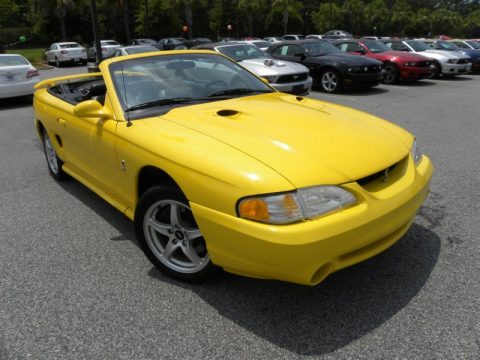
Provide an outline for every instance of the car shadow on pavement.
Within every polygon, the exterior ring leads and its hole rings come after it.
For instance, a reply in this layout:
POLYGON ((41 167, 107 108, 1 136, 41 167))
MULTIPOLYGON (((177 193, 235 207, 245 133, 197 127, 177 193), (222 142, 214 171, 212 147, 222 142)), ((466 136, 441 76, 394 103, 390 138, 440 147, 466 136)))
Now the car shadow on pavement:
POLYGON ((26 107, 32 107, 33 101, 33 96, 29 95, 28 96, 24 96, 11 98, 0 99, 0 110, 8 110, 26 107))
POLYGON ((469 77, 473 74, 468 74, 468 76, 462 75, 450 77, 441 76, 436 78, 436 80, 443 81, 469 81, 474 79, 471 77, 469 77))
POLYGON ((341 348, 371 332, 399 312, 418 294, 425 284, 436 263, 440 250, 441 239, 432 231, 415 223, 407 234, 393 247, 371 259, 333 274, 316 287, 302 286, 274 281, 251 279, 225 273, 215 280, 201 284, 188 284, 175 281, 159 272, 156 268, 152 268, 149 274, 160 281, 180 286, 193 292, 209 304, 227 319, 279 347, 300 355, 320 355, 329 353, 341 348))
POLYGON ((137 247, 138 245, 135 238, 133 224, 123 213, 119 211, 95 193, 75 179, 70 178, 58 183, 62 189, 66 191, 92 210, 118 231, 119 235, 112 238, 109 240, 116 241, 131 240, 137 247))

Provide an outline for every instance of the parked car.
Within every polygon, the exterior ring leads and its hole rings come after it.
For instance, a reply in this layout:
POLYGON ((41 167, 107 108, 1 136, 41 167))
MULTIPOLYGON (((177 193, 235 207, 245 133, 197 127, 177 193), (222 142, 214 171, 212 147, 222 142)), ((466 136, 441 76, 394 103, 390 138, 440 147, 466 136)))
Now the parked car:
POLYGON ((195 46, 207 43, 211 43, 212 41, 211 39, 207 38, 194 38, 190 40, 188 40, 184 43, 187 48, 189 49, 195 46))
POLYGON ((323 35, 319 35, 312 34, 308 35, 307 34, 306 39, 322 39, 323 37, 323 35))
MULTIPOLYGON (((158 269, 181 280, 202 281, 216 274, 220 268, 242 275, 316 285, 333 272, 370 258, 390 247, 407 232, 428 192, 433 168, 429 158, 420 152, 413 135, 396 125, 360 111, 322 101, 280 93, 234 62, 219 54, 186 51, 173 54, 162 52, 119 57, 100 63, 100 72, 50 79, 39 84, 34 96, 35 126, 45 152, 47 167, 54 179, 60 180, 68 173, 133 220, 138 245, 158 269), (241 78, 246 86, 243 90, 232 86, 235 78, 241 78), (96 100, 101 93, 110 99, 103 104, 96 100)), ((61 186, 54 191, 65 191, 61 186)))
MULTIPOLYGON (((310 92, 312 85, 312 79, 309 75, 309 70, 304 66, 295 63, 275 60, 262 51, 257 46, 244 42, 235 42, 221 43, 210 43, 197 46, 195 49, 208 50, 213 50, 225 55, 238 62, 242 66, 258 76, 267 80, 270 85, 279 91, 294 94, 305 95, 310 92)), ((237 87, 242 87, 245 85, 239 77, 232 86, 237 87)))
POLYGON ((267 41, 261 40, 245 40, 245 42, 256 46, 262 50, 265 51, 272 45, 272 43, 267 41))
POLYGON ((283 38, 279 37, 265 37, 263 40, 273 43, 280 42, 284 40, 283 38))
POLYGON ((164 38, 158 41, 159 49, 162 50, 180 50, 187 49, 187 48, 186 44, 187 40, 182 38, 164 38))
POLYGON ((54 63, 58 67, 64 64, 69 63, 80 63, 86 66, 87 60, 87 54, 86 49, 79 44, 75 42, 60 42, 58 43, 53 43, 50 47, 45 54, 46 59, 49 64, 54 63))
POLYGON ((384 62, 383 63, 384 77, 383 81, 387 84, 395 83, 400 80, 417 80, 431 77, 433 72, 433 60, 425 56, 398 51, 393 51, 383 43, 377 40, 363 39, 346 39, 336 41, 336 46, 343 51, 364 56, 384 62))
POLYGON ((135 39, 131 40, 130 45, 148 45, 153 46, 158 48, 159 46, 157 41, 153 39, 145 38, 138 38, 140 39, 135 39))
POLYGON ((311 40, 290 41, 274 44, 268 51, 273 57, 281 60, 297 62, 305 66, 309 69, 315 85, 319 87, 326 92, 337 92, 344 88, 367 88, 378 85, 383 80, 382 69, 382 63, 378 61, 354 55, 346 54, 328 42, 323 40, 311 40))
POLYGON ((0 54, 0 98, 8 98, 29 95, 33 94, 35 85, 39 82, 40 78, 37 70, 27 59, 20 55, 14 54, 0 54))
POLYGON ((283 41, 288 40, 298 40, 305 39, 305 35, 293 34, 290 34, 282 36, 282 39, 283 41))
POLYGON ((470 70, 471 66, 469 57, 462 54, 441 50, 434 50, 421 41, 415 40, 386 39, 381 41, 393 50, 400 51, 423 54, 427 56, 433 60, 434 69, 431 77, 434 78, 442 74, 447 77, 468 73, 470 70))
MULTIPOLYGON (((101 40, 100 43, 102 54, 102 58, 106 58, 111 57, 116 48, 123 46, 117 42, 113 40, 101 40)), ((92 42, 91 46, 87 49, 87 55, 88 59, 93 60, 97 59, 96 58, 96 49, 95 42, 92 42)))
POLYGON ((464 49, 480 50, 480 43, 476 42, 478 41, 468 40, 461 40, 455 39, 449 41, 458 47, 464 49))
POLYGON ((126 46, 115 49, 115 50, 111 57, 115 57, 128 55, 141 53, 150 52, 155 52, 160 50, 156 47, 149 45, 133 45, 131 46, 126 46))
POLYGON ((353 35, 343 30, 331 30, 322 35, 322 38, 327 39, 346 39, 353 38, 353 35))
POLYGON ((480 51, 476 50, 468 49, 463 49, 456 46, 456 45, 445 40, 435 40, 425 39, 427 40, 422 40, 425 44, 433 49, 460 53, 470 57, 471 67, 471 72, 476 72, 480 71, 480 51))

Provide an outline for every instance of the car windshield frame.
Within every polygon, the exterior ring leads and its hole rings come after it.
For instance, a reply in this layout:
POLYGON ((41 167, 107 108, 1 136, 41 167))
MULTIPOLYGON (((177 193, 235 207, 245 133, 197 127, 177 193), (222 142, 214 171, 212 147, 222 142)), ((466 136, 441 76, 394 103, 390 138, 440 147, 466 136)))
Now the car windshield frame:
POLYGON ((239 44, 221 45, 215 48, 218 52, 238 62, 246 60, 259 59, 268 58, 267 54, 261 50, 258 46, 248 43, 243 44, 239 44), (235 51, 240 51, 244 56, 241 57, 236 55, 235 51), (251 49, 251 54, 246 52, 251 49))
POLYGON ((420 52, 429 50, 433 50, 428 45, 421 41, 417 40, 409 40, 404 42, 416 52, 420 52))
POLYGON ((479 50, 480 50, 480 43, 479 43, 475 41, 470 40, 466 40, 465 43, 466 43, 474 48, 474 49, 479 50))
POLYGON ((441 48, 443 50, 452 51, 456 51, 463 50, 455 45, 455 44, 447 42, 447 41, 440 40, 435 42, 437 46, 441 48))
POLYGON ((384 53, 382 52, 391 51, 393 50, 387 46, 387 45, 380 41, 378 40, 366 39, 362 41, 365 47, 371 52, 375 54, 384 53))
POLYGON ((114 86, 116 94, 126 119, 133 120, 155 116, 161 116, 176 107, 229 99, 231 98, 273 92, 277 91, 233 61, 220 54, 187 53, 185 54, 171 54, 167 55, 159 54, 116 61, 108 65, 108 70, 114 86), (149 99, 140 100, 135 89, 141 90, 139 86, 145 86, 149 99), (238 78, 241 85, 238 85, 238 78))
POLYGON ((323 41, 319 40, 321 41, 317 41, 307 42, 302 44, 298 44, 301 46, 305 49, 310 56, 315 57, 333 54, 343 53, 342 51, 332 44, 326 41, 323 41))

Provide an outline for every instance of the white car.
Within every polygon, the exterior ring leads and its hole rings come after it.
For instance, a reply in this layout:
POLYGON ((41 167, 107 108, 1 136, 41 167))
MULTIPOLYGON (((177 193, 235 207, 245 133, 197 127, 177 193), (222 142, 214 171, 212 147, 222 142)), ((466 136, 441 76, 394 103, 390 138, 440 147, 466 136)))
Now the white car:
POLYGON ((421 40, 399 40, 390 39, 386 40, 380 40, 393 50, 398 51, 402 51, 418 53, 426 56, 434 60, 433 64, 435 68, 434 72, 432 73, 432 77, 437 77, 441 74, 445 76, 454 76, 468 73, 471 69, 470 57, 459 52, 451 52, 449 51, 432 49, 421 40))
POLYGON ((265 51, 271 46, 272 46, 273 43, 263 40, 244 40, 245 43, 248 43, 256 46, 262 50, 265 51))
POLYGON ((275 43, 280 42, 285 40, 281 37, 266 37, 262 39, 271 43, 275 43))
POLYGON ((115 49, 115 50, 112 56, 113 57, 123 56, 128 55, 140 53, 150 52, 154 52, 159 51, 159 49, 153 46, 149 45, 132 45, 130 46, 126 46, 115 49))
POLYGON ((27 59, 20 55, 14 54, 0 54, 0 98, 8 98, 33 94, 34 90, 34 85, 39 82, 40 78, 38 71, 35 67, 33 67, 27 59))
POLYGON ((57 43, 53 43, 50 47, 50 49, 46 51, 45 55, 48 63, 53 63, 59 68, 62 64, 79 62, 86 66, 87 60, 87 56, 86 49, 79 44, 75 42, 61 42, 57 43))
MULTIPOLYGON (((236 61, 242 66, 259 77, 263 78, 273 87, 278 91, 298 95, 305 95, 309 93, 311 89, 313 81, 309 74, 309 69, 303 65, 292 62, 273 59, 256 46, 242 41, 237 42, 229 42, 209 43, 196 46, 191 49, 214 50, 236 61)), ((236 87, 242 87, 242 79, 236 79, 236 87)), ((229 85, 234 86, 234 84, 229 85)))
MULTIPOLYGON (((121 47, 122 45, 117 42, 113 40, 101 40, 100 43, 102 54, 102 58, 104 59, 112 56, 114 52, 116 49, 121 47)), ((95 60, 96 56, 96 51, 95 42, 92 42, 91 46, 89 47, 87 51, 87 55, 88 59, 90 59, 95 60)))

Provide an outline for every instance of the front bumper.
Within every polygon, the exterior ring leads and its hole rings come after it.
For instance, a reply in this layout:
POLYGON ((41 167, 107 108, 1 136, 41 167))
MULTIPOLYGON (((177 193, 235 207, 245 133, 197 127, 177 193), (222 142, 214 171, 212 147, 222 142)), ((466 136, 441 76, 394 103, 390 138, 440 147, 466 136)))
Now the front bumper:
POLYGON ((252 277, 275 279, 307 285, 316 285, 331 273, 369 258, 388 248, 404 235, 412 223, 416 213, 427 195, 433 167, 429 159, 425 155, 417 167, 409 155, 404 166, 392 172, 392 184, 380 191, 381 184, 371 186, 368 190, 356 183, 345 184, 344 187, 356 194, 358 201, 356 205, 339 212, 313 220, 289 225, 269 225, 246 220, 206 208, 194 203, 190 204, 200 229, 204 235, 212 262, 230 272, 252 277))
POLYGON ((400 78, 403 79, 407 80, 409 79, 414 80, 423 79, 431 77, 433 70, 433 68, 429 67, 402 67, 400 70, 400 78))
POLYGON ((471 63, 459 64, 442 63, 441 65, 442 69, 442 74, 447 75, 453 75, 464 74, 468 73, 471 69, 472 65, 471 63))
POLYGON ((381 71, 373 73, 345 73, 343 79, 343 86, 349 88, 347 87, 354 88, 365 87, 369 87, 377 85, 383 80, 383 75, 381 71))
POLYGON ((284 83, 279 84, 277 83, 271 83, 270 85, 276 89, 278 91, 295 95, 306 95, 310 92, 312 85, 313 81, 311 77, 309 76, 306 80, 298 82, 284 83))

